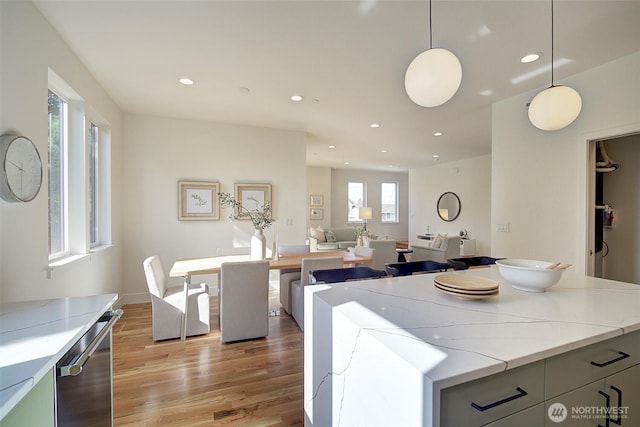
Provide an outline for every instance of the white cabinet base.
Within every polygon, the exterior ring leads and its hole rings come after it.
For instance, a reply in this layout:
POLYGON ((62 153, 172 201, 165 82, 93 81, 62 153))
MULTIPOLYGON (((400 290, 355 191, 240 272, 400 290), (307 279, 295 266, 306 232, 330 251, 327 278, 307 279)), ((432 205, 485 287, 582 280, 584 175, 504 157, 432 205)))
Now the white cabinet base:
POLYGON ((461 239, 460 242, 460 256, 472 256, 476 255, 476 240, 474 239, 461 239))

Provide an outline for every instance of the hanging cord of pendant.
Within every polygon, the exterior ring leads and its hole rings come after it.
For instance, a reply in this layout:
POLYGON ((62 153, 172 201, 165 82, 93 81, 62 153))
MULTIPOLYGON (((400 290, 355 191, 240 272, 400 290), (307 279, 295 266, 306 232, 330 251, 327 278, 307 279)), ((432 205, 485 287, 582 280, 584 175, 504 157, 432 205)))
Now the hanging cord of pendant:
POLYGON ((554 0, 551 0, 551 87, 554 87, 554 0))
POLYGON ((432 1, 430 0, 429 1, 429 49, 432 49, 432 5, 432 1))

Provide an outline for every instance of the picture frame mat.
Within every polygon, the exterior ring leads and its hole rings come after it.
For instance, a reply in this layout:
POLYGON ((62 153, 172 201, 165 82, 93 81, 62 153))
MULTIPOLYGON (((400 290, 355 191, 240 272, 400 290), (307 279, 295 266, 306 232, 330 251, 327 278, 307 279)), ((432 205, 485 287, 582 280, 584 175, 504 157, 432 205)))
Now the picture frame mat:
POLYGON ((323 206, 324 196, 322 195, 311 195, 310 198, 310 206, 315 207, 319 207, 323 206))
POLYGON ((219 183, 206 181, 179 181, 178 186, 178 196, 179 200, 178 217, 179 220, 219 220, 220 211, 218 194, 219 190, 219 183))
MULTIPOLYGON (((251 211, 262 208, 267 201, 271 206, 271 184, 249 183, 238 183, 234 185, 236 200, 241 203, 241 206, 251 211)), ((247 213, 238 212, 237 214, 238 218, 245 220, 249 219, 247 213)))

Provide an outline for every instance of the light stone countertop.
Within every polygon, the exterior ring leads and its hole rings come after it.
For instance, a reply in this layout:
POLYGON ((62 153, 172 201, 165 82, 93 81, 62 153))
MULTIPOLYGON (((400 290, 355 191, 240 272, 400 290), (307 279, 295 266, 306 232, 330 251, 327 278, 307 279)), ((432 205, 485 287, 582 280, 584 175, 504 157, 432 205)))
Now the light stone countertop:
MULTIPOLYGON (((640 329, 640 285, 581 276, 570 270, 566 271, 558 284, 541 293, 533 293, 516 290, 500 276, 497 266, 446 273, 480 276, 496 280, 500 285, 500 295, 481 300, 463 300, 446 294, 433 287, 433 278, 440 273, 352 282, 346 284, 322 285, 306 290, 307 305, 313 300, 313 318, 321 322, 314 326, 305 317, 305 349, 307 349, 307 334, 312 331, 318 336, 333 337, 332 343, 313 340, 314 349, 325 346, 332 351, 334 392, 342 389, 334 383, 342 382, 356 362, 375 364, 378 357, 382 361, 387 351, 394 355, 391 359, 400 361, 421 374, 428 383, 435 399, 442 389, 537 361, 640 329), (358 346, 370 342, 364 361, 360 362, 358 346)), ((305 371, 305 407, 322 392, 323 384, 316 380, 313 385, 306 383, 311 373, 305 371)))
POLYGON ((55 365, 58 361, 76 342, 105 312, 109 310, 118 298, 117 294, 102 295, 7 303, 0 304, 0 419, 4 418, 9 412, 55 365))

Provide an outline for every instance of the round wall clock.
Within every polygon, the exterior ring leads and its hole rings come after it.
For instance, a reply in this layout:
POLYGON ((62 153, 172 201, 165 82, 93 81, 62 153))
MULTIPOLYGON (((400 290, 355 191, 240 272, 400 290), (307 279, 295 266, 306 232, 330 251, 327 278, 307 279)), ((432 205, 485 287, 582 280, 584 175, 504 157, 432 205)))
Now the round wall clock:
POLYGON ((43 173, 41 159, 36 147, 32 141, 26 137, 13 135, 2 135, 0 138, 0 160, 1 164, 0 189, 0 196, 5 200, 9 202, 27 202, 33 200, 41 189, 43 173))

